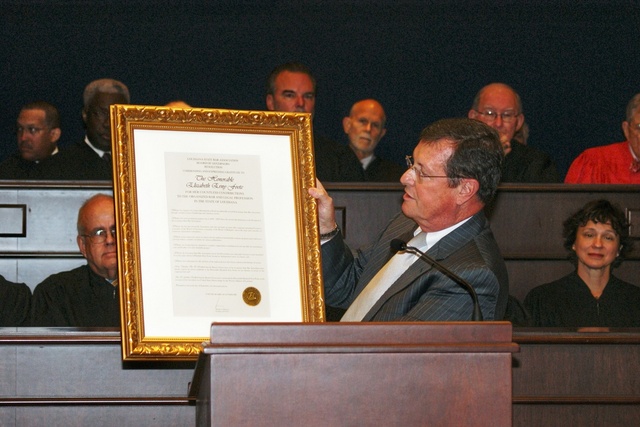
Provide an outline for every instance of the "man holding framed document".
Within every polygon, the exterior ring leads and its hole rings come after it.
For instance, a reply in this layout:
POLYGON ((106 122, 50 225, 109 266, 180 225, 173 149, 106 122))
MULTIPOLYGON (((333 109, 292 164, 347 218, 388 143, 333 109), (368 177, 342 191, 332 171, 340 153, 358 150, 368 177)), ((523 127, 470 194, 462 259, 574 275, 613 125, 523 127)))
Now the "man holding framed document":
POLYGON ((320 183, 308 193, 318 201, 319 227, 322 238, 322 265, 326 304, 347 309, 341 321, 462 321, 471 319, 475 304, 469 293, 477 293, 477 301, 485 320, 503 319, 508 296, 508 281, 506 267, 483 211, 484 206, 494 197, 499 182, 503 153, 497 133, 485 124, 470 119, 445 119, 424 128, 412 156, 407 156, 408 169, 400 179, 405 189, 401 213, 394 217, 371 246, 361 251, 355 259, 337 230, 333 202, 320 183), (454 279, 420 257, 403 248, 417 253, 424 252, 454 273, 454 279), (391 248, 398 239, 402 241, 400 247, 391 248), (470 283, 473 290, 467 289, 462 282, 470 283))
POLYGON ((209 335, 212 322, 322 322, 324 315, 315 201, 307 192, 315 183, 310 114, 303 112, 294 113, 194 108, 177 108, 137 105, 116 105, 111 107, 114 165, 119 285, 121 292, 123 357, 127 360, 182 360, 196 358, 209 335))

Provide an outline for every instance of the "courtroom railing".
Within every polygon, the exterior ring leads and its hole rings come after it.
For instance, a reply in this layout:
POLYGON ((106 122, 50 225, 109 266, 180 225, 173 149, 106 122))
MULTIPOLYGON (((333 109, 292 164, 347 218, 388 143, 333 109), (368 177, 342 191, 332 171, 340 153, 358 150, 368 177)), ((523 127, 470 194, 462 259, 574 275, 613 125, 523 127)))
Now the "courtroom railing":
MULTIPOLYGON (((552 281, 572 271, 573 267, 566 259, 567 254, 562 244, 562 222, 589 200, 605 198, 618 203, 627 210, 632 226, 632 236, 639 237, 640 200, 638 186, 614 185, 573 185, 557 184, 537 185, 505 184, 500 186, 495 201, 486 208, 492 229, 508 267, 511 294, 521 300, 532 287, 552 281)), ((76 244, 76 220, 78 208, 85 199, 98 192, 113 192, 109 182, 0 182, 0 204, 9 207, 0 213, 15 216, 25 213, 26 237, 0 237, 0 273, 8 280, 26 283, 33 288, 50 274, 69 269, 84 263, 76 244)), ((348 244, 354 250, 369 243, 401 207, 403 187, 398 183, 326 183, 326 188, 335 201, 337 220, 343 231, 348 244)), ((640 266, 640 243, 630 256, 614 273, 623 280, 636 283, 640 266)), ((16 225, 13 231, 17 234, 23 229, 16 225)))

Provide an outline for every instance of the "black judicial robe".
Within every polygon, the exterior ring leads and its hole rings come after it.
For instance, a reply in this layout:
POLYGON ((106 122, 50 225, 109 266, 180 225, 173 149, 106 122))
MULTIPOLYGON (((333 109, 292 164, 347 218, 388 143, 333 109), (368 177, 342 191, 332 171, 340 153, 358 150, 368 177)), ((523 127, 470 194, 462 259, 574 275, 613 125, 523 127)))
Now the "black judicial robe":
POLYGON ((611 275, 609 281, 600 297, 596 299, 591 293, 588 287, 575 271, 565 277, 550 283, 536 287, 529 292, 524 301, 524 305, 531 315, 533 326, 546 327, 640 327, 640 288, 619 279, 611 275))
POLYGON ((25 283, 15 283, 8 281, 0 274, 0 327, 16 326, 20 326, 24 324, 28 321, 28 316, 30 307, 31 295, 31 290, 25 283))
POLYGON ((18 150, 9 157, 4 160, 0 165, 0 179, 15 180, 44 180, 55 179, 56 172, 54 172, 57 159, 57 154, 47 158, 38 162, 23 160, 18 150))
POLYGON ((35 288, 33 293, 31 315, 31 326, 65 326, 88 327, 118 327, 120 323, 120 313, 118 288, 93 272, 87 264, 72 270, 51 275, 35 288))

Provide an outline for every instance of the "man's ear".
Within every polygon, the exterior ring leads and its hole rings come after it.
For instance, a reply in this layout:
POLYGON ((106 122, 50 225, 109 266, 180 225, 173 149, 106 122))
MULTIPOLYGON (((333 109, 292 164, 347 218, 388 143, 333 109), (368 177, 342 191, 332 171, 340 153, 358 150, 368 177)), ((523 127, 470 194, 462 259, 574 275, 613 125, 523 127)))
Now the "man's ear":
POLYGON ((470 109, 468 113, 468 118, 472 119, 476 119, 478 114, 474 109, 470 109))
POLYGON ((266 105, 268 110, 272 111, 276 110, 274 108, 274 102, 273 95, 271 94, 267 94, 266 99, 266 105))
POLYGON ((84 123, 86 126, 87 120, 87 111, 83 108, 81 112, 81 115, 84 123))
POLYGON ((54 128, 50 130, 51 140, 54 143, 56 143, 59 139, 61 135, 61 129, 59 128, 54 128))
POLYGON ((344 132, 348 134, 349 131, 351 127, 351 121, 350 117, 344 117, 342 121, 343 127, 344 132))
POLYGON ((524 114, 521 114, 517 116, 517 121, 516 125, 515 132, 519 131, 522 127, 525 121, 525 117, 524 114))
POLYGON ((468 178, 463 178, 458 188, 458 194, 459 204, 461 205, 467 202, 476 195, 479 189, 479 183, 477 180, 468 178))
POLYGON ((84 257, 86 258, 86 250, 87 252, 86 244, 83 237, 78 235, 77 238, 77 242, 79 249, 83 256, 84 257))
POLYGON ((629 124, 627 121, 623 121, 622 124, 622 129, 624 134, 627 141, 629 140, 629 124))

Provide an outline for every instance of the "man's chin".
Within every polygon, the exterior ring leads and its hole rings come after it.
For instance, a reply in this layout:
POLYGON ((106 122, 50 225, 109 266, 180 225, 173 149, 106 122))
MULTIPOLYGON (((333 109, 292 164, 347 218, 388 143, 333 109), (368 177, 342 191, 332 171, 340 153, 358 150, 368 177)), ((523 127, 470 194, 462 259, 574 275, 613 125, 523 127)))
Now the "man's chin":
POLYGON ((22 158, 26 160, 32 161, 33 157, 33 153, 32 150, 28 149, 20 149, 19 151, 22 158))
POLYGON ((409 216, 410 212, 410 210, 409 205, 407 200, 404 200, 401 206, 401 210, 402 212, 405 216, 409 216))
POLYGON ((117 266, 117 255, 118 254, 115 253, 111 254, 105 254, 102 258, 103 262, 105 266, 114 265, 112 266, 117 266))

